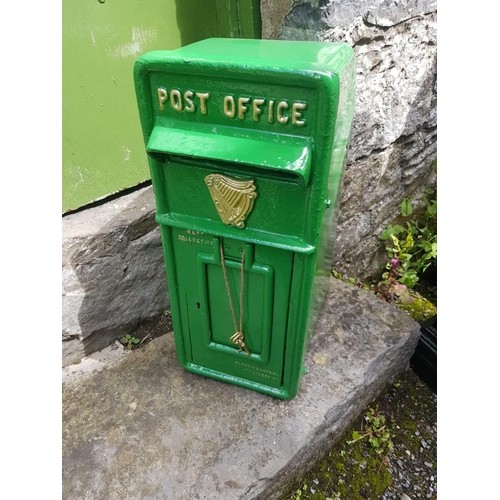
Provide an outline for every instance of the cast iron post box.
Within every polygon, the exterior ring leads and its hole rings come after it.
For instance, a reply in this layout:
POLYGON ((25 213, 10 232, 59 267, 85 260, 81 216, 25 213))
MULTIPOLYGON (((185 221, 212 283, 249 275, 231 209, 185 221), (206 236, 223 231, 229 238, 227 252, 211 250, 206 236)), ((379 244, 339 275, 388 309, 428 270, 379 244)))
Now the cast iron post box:
POLYGON ((345 43, 273 41, 233 39, 208 39, 176 50, 148 52, 137 60, 134 72, 137 98, 157 207, 156 219, 161 229, 178 359, 187 370, 285 399, 292 398, 298 391, 307 343, 330 273, 337 201, 353 114, 355 67, 353 50, 345 43))

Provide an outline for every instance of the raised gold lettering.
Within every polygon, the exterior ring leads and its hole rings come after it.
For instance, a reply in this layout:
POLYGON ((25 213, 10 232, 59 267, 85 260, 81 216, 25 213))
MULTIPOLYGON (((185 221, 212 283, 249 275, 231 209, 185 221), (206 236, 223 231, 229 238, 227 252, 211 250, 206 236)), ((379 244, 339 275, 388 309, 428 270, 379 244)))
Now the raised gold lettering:
POLYGON ((170 92, 170 103, 173 109, 179 112, 182 111, 182 100, 180 91, 176 89, 172 89, 170 92))
POLYGON ((195 111, 195 106, 193 102, 192 98, 194 94, 192 91, 189 90, 184 93, 185 111, 191 113, 195 111))
POLYGON ((158 99, 159 103, 159 108, 162 112, 165 108, 165 102, 167 99, 168 94, 166 89, 159 87, 157 90, 158 99))
POLYGON ((224 97, 223 106, 223 110, 225 115, 229 118, 234 118, 236 114, 236 107, 234 99, 234 97, 230 95, 228 95, 224 97))
POLYGON ((291 117, 291 121, 292 125, 297 126, 304 126, 305 124, 305 119, 303 119, 302 111, 306 109, 307 107, 307 103, 303 102, 294 102, 292 105, 291 117))
POLYGON ((246 104, 251 100, 247 97, 241 97, 239 98, 238 99, 238 117, 240 120, 244 120, 245 118, 246 111, 248 110, 248 106, 246 104))
MULTIPOLYGON (((224 116, 233 119, 237 117, 240 121, 251 120, 256 123, 266 120, 269 124, 278 123, 282 125, 291 125, 295 127, 302 127, 306 124, 305 111, 308 107, 307 102, 303 101, 292 101, 286 98, 280 100, 275 98, 265 98, 248 96, 238 97, 231 93, 222 97, 222 111, 224 116)), ((197 92, 193 90, 184 90, 176 88, 168 90, 164 87, 158 87, 156 92, 160 111, 164 111, 167 106, 178 112, 208 114, 208 103, 211 97, 211 92, 197 92)))
POLYGON ((288 123, 289 117, 284 115, 283 112, 284 109, 288 109, 289 107, 288 103, 285 101, 280 101, 277 106, 276 118, 279 123, 284 124, 288 123))
POLYGON ((252 117, 253 121, 257 122, 260 121, 260 115, 262 111, 259 106, 261 106, 265 103, 265 99, 257 98, 252 101, 252 117))
POLYGON ((268 104, 268 115, 267 120, 268 118, 268 123, 273 123, 274 121, 273 115, 274 111, 274 107, 275 101, 271 99, 268 104))
POLYGON ((209 92, 203 93, 198 92, 197 91, 196 96, 200 101, 200 109, 202 114, 206 114, 208 113, 207 106, 207 102, 210 96, 209 92))

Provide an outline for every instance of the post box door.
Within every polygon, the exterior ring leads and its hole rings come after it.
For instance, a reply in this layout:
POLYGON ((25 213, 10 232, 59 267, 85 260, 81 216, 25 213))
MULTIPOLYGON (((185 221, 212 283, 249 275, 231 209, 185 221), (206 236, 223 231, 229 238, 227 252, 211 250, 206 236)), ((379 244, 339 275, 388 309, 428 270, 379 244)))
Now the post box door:
POLYGON ((276 388, 282 385, 288 309, 293 262, 293 253, 285 250, 249 243, 235 239, 215 237, 201 232, 172 228, 176 271, 178 280, 183 336, 193 364, 235 377, 241 377, 276 388), (239 328, 241 320, 245 346, 250 355, 230 340, 239 328), (221 245, 223 250, 224 266, 221 261, 221 245), (243 261, 244 265, 243 280, 241 270, 243 261), (243 313, 240 302, 242 297, 243 313))

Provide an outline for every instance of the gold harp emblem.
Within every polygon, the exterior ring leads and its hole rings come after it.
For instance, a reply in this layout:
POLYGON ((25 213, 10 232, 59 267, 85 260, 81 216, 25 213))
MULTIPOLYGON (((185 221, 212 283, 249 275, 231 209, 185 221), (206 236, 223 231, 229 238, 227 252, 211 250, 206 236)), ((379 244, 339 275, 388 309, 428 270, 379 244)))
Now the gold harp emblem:
POLYGON ((245 181, 241 181, 218 174, 210 174, 205 177, 205 182, 209 190, 216 208, 223 223, 237 227, 241 229, 245 227, 244 221, 252 209, 254 201, 257 196, 254 180, 245 181))

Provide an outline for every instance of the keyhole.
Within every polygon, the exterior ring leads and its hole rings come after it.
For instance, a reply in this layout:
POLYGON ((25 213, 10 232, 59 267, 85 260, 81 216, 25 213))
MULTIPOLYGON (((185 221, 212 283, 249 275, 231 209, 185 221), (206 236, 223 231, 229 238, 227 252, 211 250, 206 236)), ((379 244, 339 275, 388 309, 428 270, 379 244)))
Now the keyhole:
POLYGON ((201 306, 199 302, 196 303, 198 309, 200 309, 201 306))

